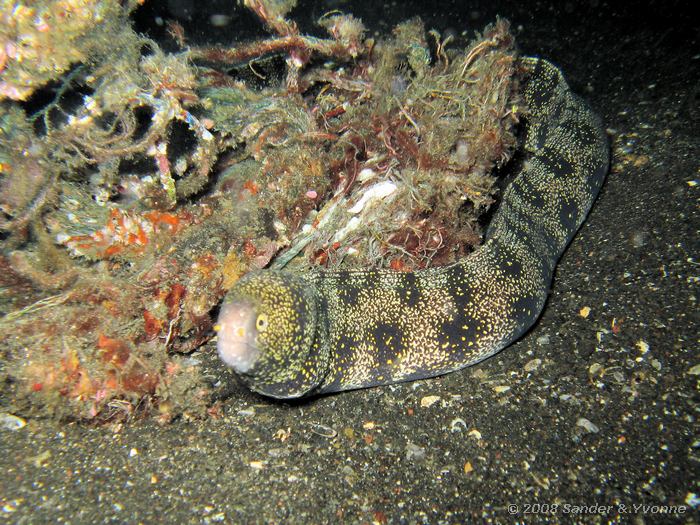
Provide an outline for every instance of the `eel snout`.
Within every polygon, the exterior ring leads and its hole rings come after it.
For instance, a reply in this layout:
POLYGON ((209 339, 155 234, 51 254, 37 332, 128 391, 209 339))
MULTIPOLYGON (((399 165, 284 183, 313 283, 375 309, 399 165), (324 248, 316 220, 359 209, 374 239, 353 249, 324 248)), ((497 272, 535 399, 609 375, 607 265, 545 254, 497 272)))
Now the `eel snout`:
POLYGON ((256 319, 255 309, 249 304, 244 302, 229 302, 222 305, 215 329, 218 335, 217 350, 221 359, 238 373, 245 373, 254 365, 260 354, 256 341, 257 330, 255 325, 256 319))

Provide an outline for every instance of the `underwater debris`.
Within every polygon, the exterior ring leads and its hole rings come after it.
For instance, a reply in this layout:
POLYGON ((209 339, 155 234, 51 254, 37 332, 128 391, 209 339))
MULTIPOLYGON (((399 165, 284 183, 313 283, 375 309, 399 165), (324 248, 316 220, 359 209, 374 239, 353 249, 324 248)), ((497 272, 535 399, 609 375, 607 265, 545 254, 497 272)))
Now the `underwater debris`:
MULTIPOLYGON (((272 34, 269 38, 222 48, 196 48, 168 55, 153 41, 136 34, 126 21, 136 1, 106 7, 99 2, 54 1, 36 2, 32 14, 75 8, 76 25, 88 13, 105 19, 105 34, 98 35, 87 22, 63 33, 48 22, 57 68, 26 82, 22 67, 42 65, 0 55, 0 73, 6 100, 0 103, 0 230, 5 232, 0 259, 0 323, 3 335, 1 379, 12 412, 84 419, 126 419, 152 410, 162 420, 205 415, 213 397, 191 353, 213 337, 211 313, 231 286, 248 271, 264 267, 388 267, 401 271, 451 262, 480 243, 480 217, 494 200, 495 171, 512 157, 516 144, 515 127, 523 112, 514 43, 506 21, 498 20, 463 51, 415 19, 400 24, 389 38, 379 41, 366 38, 361 20, 335 11, 319 20, 328 38, 305 36, 287 16, 295 1, 247 0, 243 3, 272 34), (233 78, 228 72, 272 57, 283 57, 285 79, 257 84, 233 78), (39 91, 48 101, 30 113, 18 103, 39 91)), ((16 43, 18 26, 29 23, 27 7, 20 8, 21 20, 2 19, 0 38, 16 43)))
POLYGON ((193 49, 193 57, 214 62, 236 64, 250 61, 275 53, 287 53, 287 70, 286 87, 289 92, 298 92, 304 89, 300 81, 300 72, 308 63, 312 55, 321 55, 342 60, 355 59, 366 49, 363 37, 365 30, 361 21, 349 15, 335 14, 323 17, 318 23, 330 33, 332 39, 323 39, 301 35, 296 24, 283 17, 296 6, 296 0, 244 0, 243 4, 259 17, 265 26, 280 37, 245 44, 232 48, 207 48, 193 49))
MULTIPOLYGON (((154 241, 157 237, 169 239, 169 236, 177 233, 192 219, 184 212, 177 214, 155 211, 146 212, 139 214, 122 210, 118 208, 111 208, 105 211, 108 216, 103 226, 88 233, 71 235, 63 232, 56 234, 56 241, 69 249, 72 255, 83 256, 94 259, 109 258, 119 255, 141 255, 151 244, 159 245, 154 241)), ((73 227, 84 228, 84 224, 75 220, 75 215, 68 214, 66 220, 74 222, 73 227)))
POLYGON ((375 45, 373 67, 359 67, 350 78, 322 75, 311 78, 326 85, 311 111, 318 116, 318 128, 337 139, 330 147, 326 161, 337 178, 335 195, 304 225, 304 235, 299 237, 308 265, 371 267, 382 266, 405 270, 452 262, 481 242, 478 216, 493 202, 494 182, 493 168, 505 165, 516 148, 515 127, 522 113, 522 103, 519 97, 515 53, 507 22, 499 20, 464 54, 440 47, 440 60, 432 62, 421 21, 412 20, 396 27, 393 39, 375 45))
POLYGON ((52 80, 58 79, 74 64, 88 61, 109 53, 114 42, 109 36, 129 27, 127 16, 140 2, 136 0, 121 2, 97 0, 50 0, 26 1, 2 0, 0 14, 0 99, 25 100, 37 89, 52 80))
POLYGON ((5 103, 0 103, 0 231, 11 232, 16 241, 26 237, 28 226, 38 215, 43 206, 53 196, 57 177, 54 166, 46 157, 46 146, 34 136, 30 125, 20 108, 5 103))

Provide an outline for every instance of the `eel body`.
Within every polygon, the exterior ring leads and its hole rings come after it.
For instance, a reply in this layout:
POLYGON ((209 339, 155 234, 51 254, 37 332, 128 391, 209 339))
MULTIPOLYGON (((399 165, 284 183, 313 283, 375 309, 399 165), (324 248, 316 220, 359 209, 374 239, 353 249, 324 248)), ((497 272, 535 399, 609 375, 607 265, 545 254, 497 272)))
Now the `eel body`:
POLYGON ((276 398, 289 398, 383 385, 445 374, 479 362, 516 340, 535 323, 545 304, 556 263, 589 212, 607 173, 609 161, 608 141, 600 121, 584 101, 571 92, 559 69, 543 59, 523 58, 523 65, 530 71, 523 88, 528 110, 524 139, 525 161, 506 191, 486 233, 485 242, 471 255, 449 266, 405 273, 387 270, 319 271, 306 275, 262 270, 245 276, 229 292, 222 305, 218 322, 218 353, 238 374, 253 391, 276 398))

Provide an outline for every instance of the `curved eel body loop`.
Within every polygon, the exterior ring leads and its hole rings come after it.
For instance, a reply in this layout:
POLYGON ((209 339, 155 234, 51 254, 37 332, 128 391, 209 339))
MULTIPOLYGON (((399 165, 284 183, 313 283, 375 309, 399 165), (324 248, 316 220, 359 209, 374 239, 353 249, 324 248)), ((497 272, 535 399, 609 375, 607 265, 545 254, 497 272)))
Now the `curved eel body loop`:
POLYGON ((361 271, 320 271, 305 275, 268 271, 255 272, 240 280, 226 296, 219 318, 218 354, 233 367, 252 390, 276 398, 291 398, 402 382, 444 374, 480 362, 516 340, 536 322, 544 306, 556 264, 586 217, 602 185, 609 166, 609 145, 600 120, 583 100, 571 92, 559 69, 543 59, 525 58, 521 60, 530 73, 524 85, 524 95, 529 111, 525 132, 525 161, 506 191, 488 229, 484 244, 469 256, 449 266, 406 273, 383 270, 361 271))

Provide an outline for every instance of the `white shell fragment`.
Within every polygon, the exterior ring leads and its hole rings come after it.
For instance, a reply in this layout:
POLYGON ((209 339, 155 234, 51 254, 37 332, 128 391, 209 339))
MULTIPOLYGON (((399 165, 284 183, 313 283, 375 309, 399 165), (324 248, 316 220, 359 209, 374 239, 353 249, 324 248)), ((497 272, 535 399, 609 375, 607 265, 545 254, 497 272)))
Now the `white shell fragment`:
POLYGON ((382 181, 372 186, 363 193, 359 201, 352 206, 348 211, 353 214, 357 214, 361 212, 366 205, 371 202, 391 195, 397 188, 396 184, 391 181, 382 181))
POLYGON ((12 414, 6 413, 0 413, 0 428, 7 430, 15 431, 20 429, 27 425, 25 420, 19 417, 12 414))

